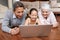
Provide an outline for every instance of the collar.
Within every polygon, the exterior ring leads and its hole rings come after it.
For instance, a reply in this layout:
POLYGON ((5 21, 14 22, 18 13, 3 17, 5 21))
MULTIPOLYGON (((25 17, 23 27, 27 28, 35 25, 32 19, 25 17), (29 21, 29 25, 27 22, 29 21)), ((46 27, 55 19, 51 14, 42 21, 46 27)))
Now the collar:
POLYGON ((13 14, 13 18, 16 18, 15 14, 13 14))

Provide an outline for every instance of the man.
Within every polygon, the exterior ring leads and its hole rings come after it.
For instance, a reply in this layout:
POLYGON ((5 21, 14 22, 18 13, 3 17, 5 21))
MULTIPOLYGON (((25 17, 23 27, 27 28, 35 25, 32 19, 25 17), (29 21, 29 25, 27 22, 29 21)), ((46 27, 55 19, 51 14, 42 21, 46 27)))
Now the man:
POLYGON ((48 4, 42 4, 41 7, 41 9, 38 14, 40 22, 41 22, 41 24, 45 25, 52 24, 54 26, 52 27, 57 27, 58 24, 56 19, 52 11, 51 10, 50 5, 48 4))
POLYGON ((18 1, 14 3, 13 6, 13 10, 10 11, 10 10, 7 11, 2 23, 2 30, 6 32, 11 33, 13 35, 20 33, 18 32, 20 31, 18 26, 21 25, 23 25, 25 21, 26 14, 24 10, 24 5, 20 2, 18 1))

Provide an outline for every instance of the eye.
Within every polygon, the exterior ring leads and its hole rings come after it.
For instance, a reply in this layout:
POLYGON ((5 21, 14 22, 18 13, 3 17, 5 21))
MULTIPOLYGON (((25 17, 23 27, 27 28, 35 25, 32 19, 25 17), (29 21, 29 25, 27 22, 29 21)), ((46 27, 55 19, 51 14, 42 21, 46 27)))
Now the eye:
POLYGON ((21 12, 16 12, 19 13, 21 12))
POLYGON ((48 13, 47 10, 46 13, 48 13))
POLYGON ((23 13, 23 11, 20 12, 23 13))

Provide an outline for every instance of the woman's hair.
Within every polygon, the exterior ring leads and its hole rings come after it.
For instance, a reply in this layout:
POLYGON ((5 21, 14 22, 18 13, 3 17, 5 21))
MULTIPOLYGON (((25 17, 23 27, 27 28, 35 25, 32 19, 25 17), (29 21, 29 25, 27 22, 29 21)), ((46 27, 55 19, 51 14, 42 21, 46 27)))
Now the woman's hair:
POLYGON ((36 11, 38 14, 38 10, 35 8, 31 8, 29 13, 30 15, 32 11, 36 11))
POLYGON ((23 2, 22 4, 20 1, 18 1, 14 3, 13 6, 13 11, 15 11, 15 9, 19 7, 23 7, 24 8, 23 2))
POLYGON ((48 4, 41 4, 41 9, 44 9, 51 10, 51 6, 48 4))

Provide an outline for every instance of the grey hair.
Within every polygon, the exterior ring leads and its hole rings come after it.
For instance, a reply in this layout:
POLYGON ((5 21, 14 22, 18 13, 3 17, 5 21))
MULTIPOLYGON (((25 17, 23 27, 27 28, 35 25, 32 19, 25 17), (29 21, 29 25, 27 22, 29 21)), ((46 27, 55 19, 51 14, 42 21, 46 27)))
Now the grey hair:
POLYGON ((51 10, 51 8, 49 4, 41 4, 41 9, 44 9, 51 10))

